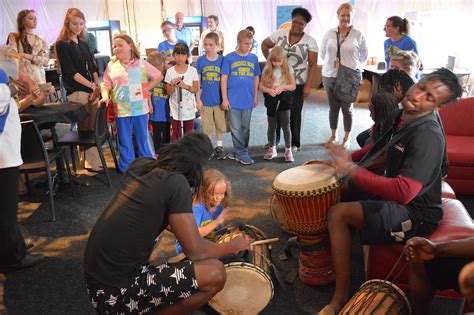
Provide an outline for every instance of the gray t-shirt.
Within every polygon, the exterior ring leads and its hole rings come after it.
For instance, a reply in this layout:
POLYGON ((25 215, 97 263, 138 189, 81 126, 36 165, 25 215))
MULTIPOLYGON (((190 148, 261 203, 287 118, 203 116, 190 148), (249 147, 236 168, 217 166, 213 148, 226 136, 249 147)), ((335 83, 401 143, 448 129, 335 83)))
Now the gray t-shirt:
POLYGON ((270 35, 269 39, 277 46, 281 46, 287 52, 289 65, 291 65, 295 73, 296 84, 299 85, 303 84, 306 82, 308 70, 308 63, 309 51, 318 52, 318 46, 316 40, 305 32, 302 37, 298 42, 293 45, 289 45, 289 30, 279 30, 270 35))

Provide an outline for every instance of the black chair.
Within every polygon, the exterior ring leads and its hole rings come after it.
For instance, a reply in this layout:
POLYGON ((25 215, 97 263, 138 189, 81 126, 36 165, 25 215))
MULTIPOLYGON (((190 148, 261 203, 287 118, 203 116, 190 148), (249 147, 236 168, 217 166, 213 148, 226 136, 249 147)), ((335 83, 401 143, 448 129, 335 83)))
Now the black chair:
MULTIPOLYGON (((20 173, 24 175, 26 184, 29 192, 29 179, 28 174, 31 173, 46 172, 47 176, 48 188, 50 199, 52 217, 52 221, 56 221, 54 202, 54 191, 53 178, 51 170, 51 165, 57 160, 65 163, 73 196, 75 195, 71 177, 71 173, 65 150, 61 149, 55 149, 47 150, 39 130, 34 121, 33 120, 21 122, 22 129, 21 144, 21 154, 23 161, 23 165, 20 166, 20 173)), ((57 169, 61 166, 57 165, 57 169)))
POLYGON ((98 110, 95 122, 95 130, 90 132, 76 131, 72 131, 64 136, 58 141, 58 145, 63 146, 69 146, 70 149, 74 172, 76 173, 75 151, 75 147, 79 145, 86 148, 97 147, 101 162, 106 175, 108 186, 111 187, 111 181, 109 171, 107 167, 102 147, 107 140, 115 165, 118 171, 118 164, 117 159, 112 141, 112 138, 108 130, 106 115, 106 107, 102 104, 98 110))

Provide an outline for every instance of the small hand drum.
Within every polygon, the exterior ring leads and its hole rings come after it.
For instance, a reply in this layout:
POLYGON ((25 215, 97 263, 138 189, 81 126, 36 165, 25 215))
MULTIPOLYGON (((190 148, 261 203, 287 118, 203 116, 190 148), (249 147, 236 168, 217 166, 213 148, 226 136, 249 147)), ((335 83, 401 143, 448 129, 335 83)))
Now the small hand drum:
MULTIPOLYGON (((274 289, 270 274, 270 254, 267 244, 251 245, 251 250, 247 251, 243 254, 220 258, 224 261, 227 276, 227 280, 224 288, 209 301, 209 305, 215 310, 221 314, 231 314, 254 315, 260 313, 267 305, 273 297, 274 289)), ((232 238, 241 237, 247 239, 252 238, 256 241, 266 239, 265 234, 256 227, 248 225, 225 227, 225 232, 216 238, 216 243, 222 243, 229 242, 232 238)))

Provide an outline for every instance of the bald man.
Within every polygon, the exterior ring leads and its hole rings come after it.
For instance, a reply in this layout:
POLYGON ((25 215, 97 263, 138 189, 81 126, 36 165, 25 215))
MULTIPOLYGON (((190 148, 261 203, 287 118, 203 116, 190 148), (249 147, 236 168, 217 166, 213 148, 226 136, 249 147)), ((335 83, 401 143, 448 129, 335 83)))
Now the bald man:
POLYGON ((192 51, 194 47, 194 43, 193 41, 191 29, 185 27, 184 24, 184 13, 178 11, 175 15, 175 21, 176 29, 175 34, 177 39, 182 41, 186 43, 190 49, 190 51, 192 51))

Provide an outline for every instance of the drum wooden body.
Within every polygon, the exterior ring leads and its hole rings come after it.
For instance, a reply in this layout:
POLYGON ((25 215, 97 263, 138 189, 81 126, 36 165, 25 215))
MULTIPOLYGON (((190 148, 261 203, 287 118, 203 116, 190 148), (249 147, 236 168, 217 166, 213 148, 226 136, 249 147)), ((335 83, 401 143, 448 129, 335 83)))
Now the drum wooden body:
POLYGON ((321 286, 331 284, 335 279, 335 275, 333 269, 331 251, 330 253, 329 235, 326 233, 317 235, 319 239, 315 239, 315 242, 309 245, 303 243, 298 239, 300 248, 298 273, 299 277, 305 284, 313 286, 321 286))
POLYGON ((344 307, 339 314, 356 314, 399 315, 411 314, 411 310, 410 305, 406 296, 401 289, 389 281, 375 279, 365 282, 360 288, 360 289, 344 307))
POLYGON ((340 201, 340 181, 335 175, 335 169, 328 165, 320 163, 298 166, 284 171, 277 175, 272 185, 275 195, 283 211, 283 215, 280 214, 276 215, 272 212, 273 218, 278 217, 280 221, 278 224, 286 229, 299 235, 312 235, 327 231, 327 223, 326 212, 331 206, 340 201), (284 218, 284 223, 281 218, 284 218))
MULTIPOLYGON (((209 301, 209 305, 215 310, 221 314, 242 314, 244 315, 257 314, 263 310, 273 297, 274 289, 272 280, 270 274, 270 254, 267 244, 253 245, 250 250, 244 255, 239 255, 220 258, 225 264, 227 279, 224 288, 209 301)), ((221 243, 229 242, 232 238, 241 237, 248 239, 252 238, 256 240, 266 239, 265 233, 253 226, 246 225, 243 227, 229 227, 225 233, 217 237, 216 242, 221 243)))

